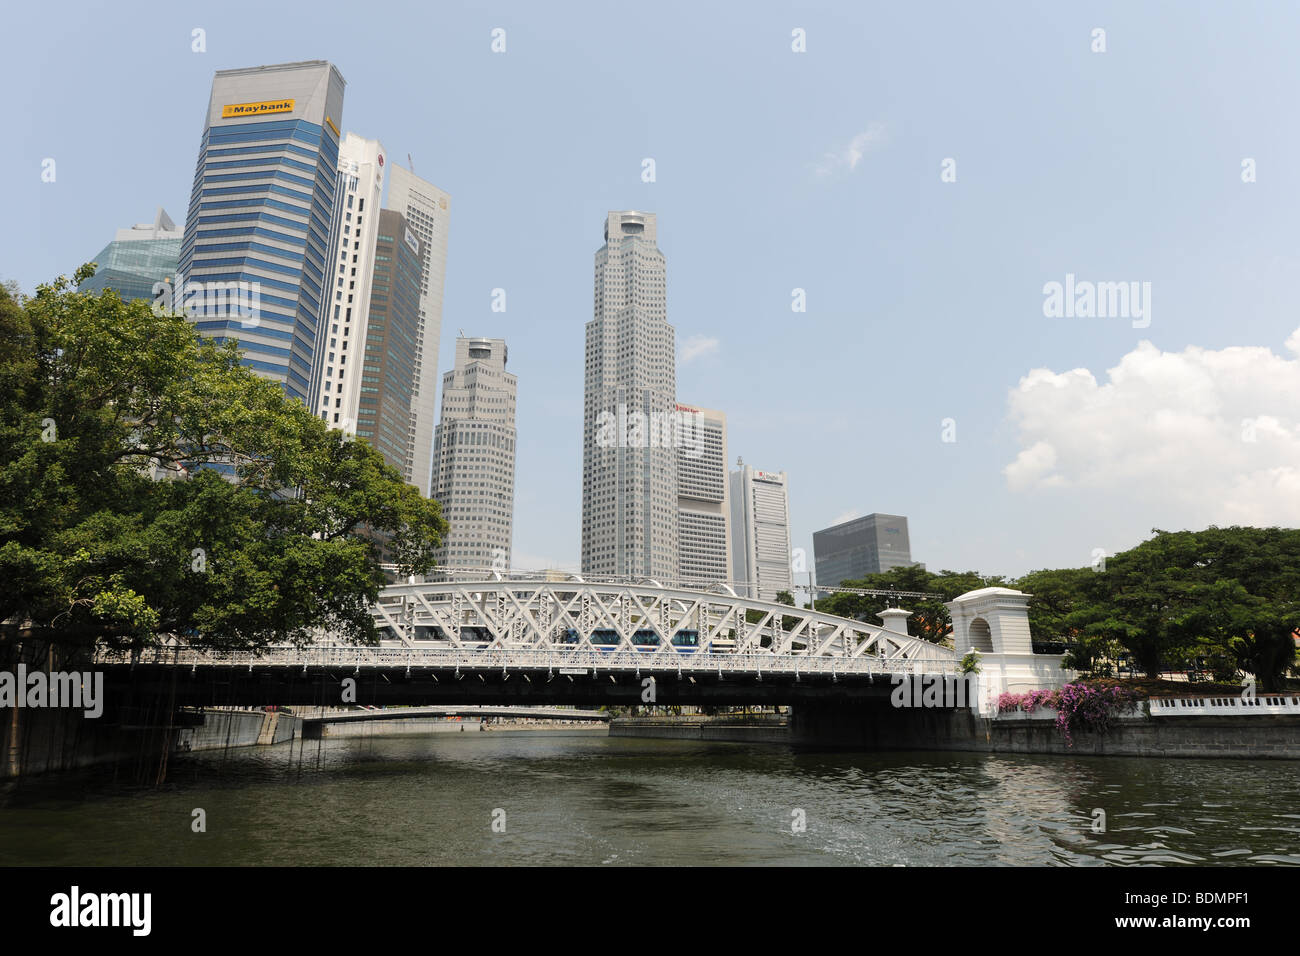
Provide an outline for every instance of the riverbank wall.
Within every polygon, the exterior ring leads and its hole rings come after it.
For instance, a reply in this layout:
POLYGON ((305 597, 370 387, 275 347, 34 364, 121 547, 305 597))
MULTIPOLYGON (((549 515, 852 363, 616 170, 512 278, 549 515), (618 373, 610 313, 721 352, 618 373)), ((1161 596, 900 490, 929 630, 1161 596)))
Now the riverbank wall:
POLYGON ((0 728, 0 752, 5 756, 0 766, 0 779, 13 779, 118 763, 142 779, 154 779, 168 754, 283 743, 301 736, 302 718, 279 711, 209 709, 203 713, 180 711, 169 721, 163 711, 120 710, 107 712, 97 719, 87 718, 81 711, 64 709, 19 709, 17 713, 6 712, 0 728))
POLYGON ((789 722, 785 717, 767 718, 646 717, 642 718, 617 718, 610 721, 609 737, 640 737, 647 738, 788 744, 791 740, 789 722))
POLYGON ((773 722, 763 727, 717 719, 659 717, 649 718, 619 718, 610 723, 610 736, 784 744, 803 747, 868 751, 901 751, 920 750, 1028 754, 1260 759, 1300 759, 1300 716, 1282 715, 1148 717, 1140 713, 1114 719, 1105 733, 1078 732, 1068 741, 1057 727, 1053 716, 1014 714, 983 718, 967 710, 874 707, 842 703, 797 707, 788 724, 773 722))
POLYGON ((791 725, 792 744, 868 750, 948 750, 1001 753, 1120 756, 1300 759, 1300 716, 1269 714, 1155 717, 1139 713, 1114 718, 1104 733, 1076 732, 1068 741, 1057 727, 1053 716, 1016 713, 984 718, 964 709, 866 707, 834 702, 796 709, 791 725))
POLYGON ((192 726, 184 726, 176 729, 173 752, 186 752, 225 749, 235 747, 277 744, 290 741, 301 735, 302 718, 278 711, 207 709, 202 715, 202 722, 192 726))
POLYGON ((588 734, 605 732, 605 725, 574 721, 520 720, 496 720, 484 725, 480 719, 472 718, 451 721, 445 717, 421 717, 421 718, 334 722, 313 722, 306 725, 302 734, 305 739, 336 738, 364 738, 398 736, 412 736, 451 733, 566 733, 588 734))

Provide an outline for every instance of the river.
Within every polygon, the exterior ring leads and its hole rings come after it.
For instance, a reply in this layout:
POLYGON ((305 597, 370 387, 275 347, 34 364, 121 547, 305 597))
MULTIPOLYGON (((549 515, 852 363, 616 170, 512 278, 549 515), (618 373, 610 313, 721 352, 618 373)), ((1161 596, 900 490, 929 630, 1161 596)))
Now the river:
POLYGON ((954 753, 813 753, 779 746, 615 738, 595 733, 501 732, 333 739, 173 756, 167 782, 159 788, 127 787, 107 771, 32 779, 0 791, 0 863, 7 865, 462 865, 567 864, 910 865, 1300 864, 1300 762, 1027 756, 954 753), (192 832, 195 809, 204 811, 207 832, 192 832), (1094 832, 1096 809, 1105 812, 1104 832, 1094 832))

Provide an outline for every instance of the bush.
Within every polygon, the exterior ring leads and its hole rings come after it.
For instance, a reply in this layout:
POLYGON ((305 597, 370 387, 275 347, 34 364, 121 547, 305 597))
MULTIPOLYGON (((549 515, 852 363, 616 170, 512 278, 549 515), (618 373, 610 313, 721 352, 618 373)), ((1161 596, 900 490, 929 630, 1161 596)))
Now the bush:
POLYGON ((1119 686, 1099 689, 1082 683, 1064 685, 1056 695, 1057 719, 1055 724, 1071 747, 1074 732, 1085 730, 1100 734, 1105 733, 1113 716, 1136 699, 1137 695, 1132 691, 1119 686))
POLYGON ((1064 685, 1059 691, 1037 690, 1021 694, 1005 693, 998 697, 998 712, 1017 711, 1031 713, 1040 707, 1052 707, 1057 711, 1056 725, 1070 747, 1073 742, 1073 734, 1081 730, 1105 734, 1114 715, 1137 699, 1137 694, 1123 687, 1095 688, 1082 682, 1064 685))

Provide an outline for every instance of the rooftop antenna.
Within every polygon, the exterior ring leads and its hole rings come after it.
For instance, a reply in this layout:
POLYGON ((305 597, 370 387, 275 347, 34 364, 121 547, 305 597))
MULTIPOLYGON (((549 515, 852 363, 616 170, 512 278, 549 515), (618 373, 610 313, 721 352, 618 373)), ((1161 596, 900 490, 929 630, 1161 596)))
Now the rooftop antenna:
POLYGON ((408 165, 412 173, 414 173, 413 161, 410 153, 408 151, 408 165))

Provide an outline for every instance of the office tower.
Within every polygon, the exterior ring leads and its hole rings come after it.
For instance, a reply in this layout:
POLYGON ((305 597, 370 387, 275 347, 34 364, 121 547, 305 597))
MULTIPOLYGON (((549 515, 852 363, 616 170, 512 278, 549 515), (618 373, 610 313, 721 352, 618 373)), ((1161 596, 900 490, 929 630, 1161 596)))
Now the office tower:
POLYGON ((362 379, 357 363, 367 341, 367 326, 384 180, 385 152, 381 143, 348 132, 340 144, 338 167, 337 226, 327 261, 326 279, 327 313, 321 337, 324 360, 315 407, 320 417, 332 426, 356 434, 362 379), (352 374, 348 376, 347 357, 352 356, 352 374))
POLYGON ((595 255, 594 319, 586 325, 582 521, 582 571, 593 574, 642 576, 663 581, 676 580, 678 567, 677 487, 676 458, 672 430, 675 406, 674 330, 666 320, 665 259, 656 244, 656 217, 653 213, 609 212, 605 226, 605 244, 595 255))
POLYGON ((733 570, 737 581, 743 583, 745 596, 771 601, 779 591, 793 589, 791 561, 787 482, 785 472, 759 471, 738 461, 738 470, 730 473, 733 570))
POLYGON ((870 514, 815 532, 813 538, 816 580, 819 585, 834 587, 847 580, 859 580, 867 575, 883 572, 895 567, 912 565, 907 518, 903 516, 879 514, 870 514))
POLYGON ((106 288, 115 289, 124 301, 155 298, 155 283, 171 282, 176 274, 183 233, 160 206, 152 223, 144 223, 117 230, 115 237, 93 260, 97 265, 96 274, 77 287, 80 292, 98 292, 106 288))
POLYGON ((684 583, 704 587, 732 580, 730 529, 730 505, 726 419, 724 412, 677 404, 676 409, 684 426, 681 432, 687 440, 679 442, 677 450, 677 501, 679 528, 679 578, 684 583))
POLYGON ((411 398, 416 372, 421 250, 420 240, 400 212, 384 209, 379 211, 365 338, 356 340, 364 345, 360 370, 354 353, 350 366, 346 362, 347 356, 340 352, 327 352, 326 381, 330 371, 329 359, 338 358, 338 371, 352 378, 361 375, 357 405, 356 433, 380 451, 389 464, 406 474, 411 398))
POLYGON ((443 377, 442 408, 433 443, 433 495, 439 502, 450 529, 436 558, 440 565, 452 567, 488 567, 506 571, 510 566, 514 493, 516 376, 506 371, 508 349, 503 339, 459 337, 456 341, 455 367, 443 377))
POLYGON ((220 341, 237 337, 247 366, 282 384, 287 394, 315 408, 322 357, 318 340, 325 308, 346 301, 343 294, 331 294, 330 234, 334 220, 339 141, 345 83, 337 68, 324 60, 218 71, 213 79, 177 274, 184 280, 186 310, 199 331, 220 341), (239 309, 230 308, 230 300, 211 291, 239 283, 239 309), (196 308, 191 288, 209 290, 196 308))
POLYGON ((392 166, 387 208, 400 212, 419 237, 422 251, 415 386, 411 398, 411 420, 408 438, 407 480, 427 496, 431 494, 432 447, 436 405, 436 394, 449 219, 449 195, 401 166, 392 166))

